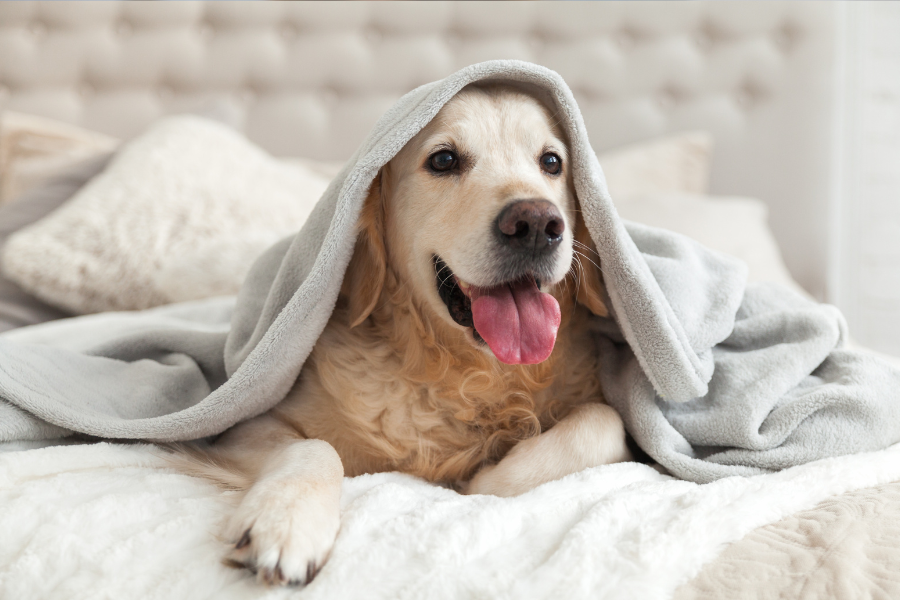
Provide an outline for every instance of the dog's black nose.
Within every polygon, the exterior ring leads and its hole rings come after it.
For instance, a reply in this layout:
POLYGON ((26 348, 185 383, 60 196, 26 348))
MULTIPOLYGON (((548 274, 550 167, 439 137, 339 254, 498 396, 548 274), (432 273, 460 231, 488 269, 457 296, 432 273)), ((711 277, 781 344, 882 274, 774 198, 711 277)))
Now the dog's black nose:
POLYGON ((565 224, 559 209, 548 200, 519 200, 509 203, 499 214, 495 224, 495 231, 502 244, 517 250, 538 254, 553 248, 562 240, 565 224))

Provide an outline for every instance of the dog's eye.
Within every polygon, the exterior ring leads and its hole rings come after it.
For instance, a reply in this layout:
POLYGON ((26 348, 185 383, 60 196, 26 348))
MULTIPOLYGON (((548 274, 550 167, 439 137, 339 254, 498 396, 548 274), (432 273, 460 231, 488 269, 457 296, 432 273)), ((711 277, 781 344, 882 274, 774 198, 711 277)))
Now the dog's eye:
POLYGON ((549 174, 555 175, 560 173, 562 165, 562 160, 556 153, 545 153, 540 158, 540 163, 542 170, 549 174))
POLYGON ((433 170, 441 172, 448 171, 454 168, 458 165, 458 157, 454 152, 447 150, 442 150, 432 155, 429 160, 429 165, 433 170))

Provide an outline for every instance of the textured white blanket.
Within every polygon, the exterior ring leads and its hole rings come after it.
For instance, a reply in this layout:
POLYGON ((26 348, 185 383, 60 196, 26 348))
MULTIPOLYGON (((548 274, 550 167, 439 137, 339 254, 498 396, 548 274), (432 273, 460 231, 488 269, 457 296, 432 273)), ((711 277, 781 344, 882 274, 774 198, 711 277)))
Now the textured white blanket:
POLYGON ((153 446, 104 444, 53 447, 0 454, 0 599, 157 598, 171 600, 270 598, 372 599, 421 598, 667 598, 729 543, 753 529, 810 506, 831 495, 900 479, 900 444, 879 452, 822 460, 769 475, 727 478, 705 485, 670 479, 643 465, 626 463, 591 469, 541 487, 516 499, 462 495, 398 473, 364 476, 345 480, 342 527, 330 561, 307 589, 265 589, 247 572, 225 568, 220 562, 226 546, 215 535, 237 497, 166 468, 153 446))

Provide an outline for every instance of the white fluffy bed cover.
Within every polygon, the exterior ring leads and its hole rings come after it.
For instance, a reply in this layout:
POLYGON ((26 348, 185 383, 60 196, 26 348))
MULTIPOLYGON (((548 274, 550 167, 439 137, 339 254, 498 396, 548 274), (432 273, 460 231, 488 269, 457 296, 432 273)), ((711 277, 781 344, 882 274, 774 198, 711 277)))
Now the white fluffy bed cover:
POLYGON ((545 485, 515 499, 464 495, 398 473, 371 475, 345 479, 342 526, 331 559, 307 589, 266 589, 246 571, 229 569, 220 562, 226 547, 216 536, 237 496, 169 469, 154 446, 102 444, 51 447, 0 454, 0 598, 7 600, 132 598, 177 600, 269 598, 373 599, 424 598, 604 598, 643 599, 668 598, 726 546, 754 529, 811 506, 832 495, 900 479, 900 445, 878 452, 823 460, 769 475, 728 478, 702 485, 671 479, 644 465, 625 463, 594 468, 545 485))

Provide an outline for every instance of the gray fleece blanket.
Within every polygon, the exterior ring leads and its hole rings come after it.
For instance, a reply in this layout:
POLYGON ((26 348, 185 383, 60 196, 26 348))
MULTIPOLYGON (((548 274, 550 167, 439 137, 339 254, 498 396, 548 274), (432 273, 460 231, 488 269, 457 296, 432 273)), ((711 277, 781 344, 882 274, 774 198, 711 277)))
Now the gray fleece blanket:
POLYGON ((727 476, 760 474, 825 457, 879 449, 900 440, 900 372, 876 358, 842 349, 847 329, 839 311, 774 286, 746 286, 746 269, 739 261, 709 250, 678 234, 622 221, 617 214, 572 93, 555 71, 519 61, 493 61, 470 66, 443 80, 412 90, 387 112, 323 196, 302 231, 270 248, 256 263, 236 299, 219 299, 137 313, 88 316, 19 330, 0 337, 0 440, 40 439, 80 432, 100 437, 173 441, 208 437, 274 406, 289 390, 333 310, 355 242, 355 224, 369 186, 378 171, 460 88, 475 81, 498 80, 524 85, 552 108, 571 141, 571 161, 578 200, 600 257, 612 316, 595 322, 603 391, 641 447, 675 476, 702 483, 727 476))

